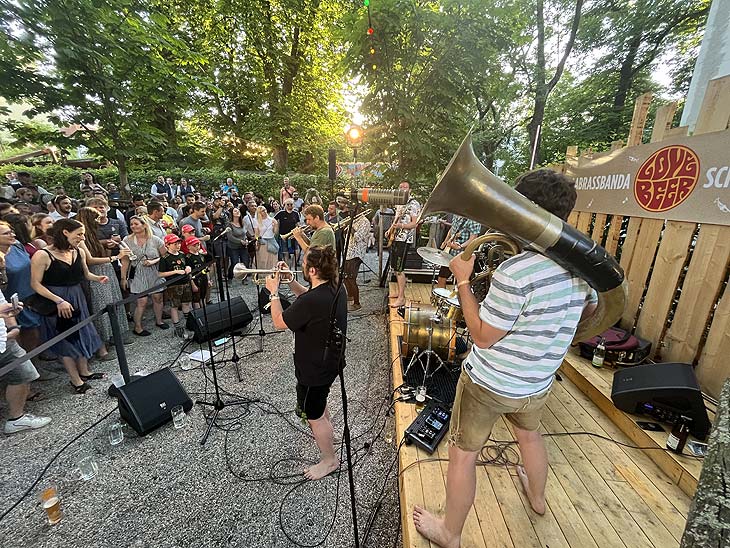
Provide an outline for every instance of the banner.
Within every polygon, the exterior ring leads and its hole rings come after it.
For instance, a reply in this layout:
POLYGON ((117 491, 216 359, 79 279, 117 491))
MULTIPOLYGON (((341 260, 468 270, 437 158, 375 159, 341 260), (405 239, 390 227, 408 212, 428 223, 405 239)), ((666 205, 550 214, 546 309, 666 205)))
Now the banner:
POLYGON ((730 225, 730 130, 689 137, 674 138, 669 141, 647 144, 594 155, 590 157, 569 158, 566 164, 566 174, 574 179, 578 196, 575 210, 725 225, 730 225))

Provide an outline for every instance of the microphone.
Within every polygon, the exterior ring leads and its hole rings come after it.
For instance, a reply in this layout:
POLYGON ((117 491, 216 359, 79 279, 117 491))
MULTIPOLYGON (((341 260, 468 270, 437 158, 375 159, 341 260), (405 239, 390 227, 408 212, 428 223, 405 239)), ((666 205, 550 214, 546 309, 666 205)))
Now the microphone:
POLYGON ((409 190, 364 188, 362 189, 353 189, 341 194, 343 196, 352 200, 356 200, 373 205, 403 205, 407 203, 409 199, 409 190))
POLYGON ((212 240, 215 241, 216 241, 228 233, 232 230, 230 226, 227 227, 227 228, 216 237, 212 240))

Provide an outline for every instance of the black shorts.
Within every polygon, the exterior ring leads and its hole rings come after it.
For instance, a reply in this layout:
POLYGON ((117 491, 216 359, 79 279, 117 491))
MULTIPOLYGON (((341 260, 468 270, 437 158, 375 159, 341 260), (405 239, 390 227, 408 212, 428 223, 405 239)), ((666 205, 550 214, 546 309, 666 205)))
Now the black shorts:
POLYGON ((402 272, 405 267, 405 261, 409 247, 409 243, 401 241, 394 241, 391 247, 390 256, 390 261, 392 269, 396 272, 402 272))
POLYGON ((362 262, 361 257, 352 257, 354 258, 345 261, 344 270, 344 279, 356 279, 359 273, 359 269, 362 262))
POLYGON ((307 386, 297 383, 296 389, 297 391, 297 407, 296 411, 297 415, 306 420, 316 420, 322 418, 327 403, 327 399, 331 385, 317 386, 307 386))

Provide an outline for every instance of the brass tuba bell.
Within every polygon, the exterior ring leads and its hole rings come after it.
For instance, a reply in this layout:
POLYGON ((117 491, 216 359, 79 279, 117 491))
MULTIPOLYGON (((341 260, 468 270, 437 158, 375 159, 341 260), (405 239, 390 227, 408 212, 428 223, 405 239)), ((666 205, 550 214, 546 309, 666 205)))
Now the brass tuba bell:
POLYGON ((602 247, 570 225, 537 205, 495 176, 478 160, 473 151, 470 132, 465 138, 440 178, 420 213, 419 220, 438 212, 448 212, 472 219, 508 235, 525 245, 530 245, 588 283, 598 294, 598 305, 594 314, 579 323, 575 337, 577 341, 585 340, 604 331, 618 321, 624 310, 627 293, 623 270, 613 257, 602 247))

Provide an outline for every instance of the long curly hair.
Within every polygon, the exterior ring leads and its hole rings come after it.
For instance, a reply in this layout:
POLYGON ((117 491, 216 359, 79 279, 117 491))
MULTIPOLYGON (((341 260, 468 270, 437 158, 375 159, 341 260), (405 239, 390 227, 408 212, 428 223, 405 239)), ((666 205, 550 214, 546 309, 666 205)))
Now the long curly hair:
POLYGON ((334 284, 338 284, 338 270, 336 252, 332 246, 313 246, 308 249, 305 258, 307 268, 316 268, 317 277, 328 283, 334 284))

